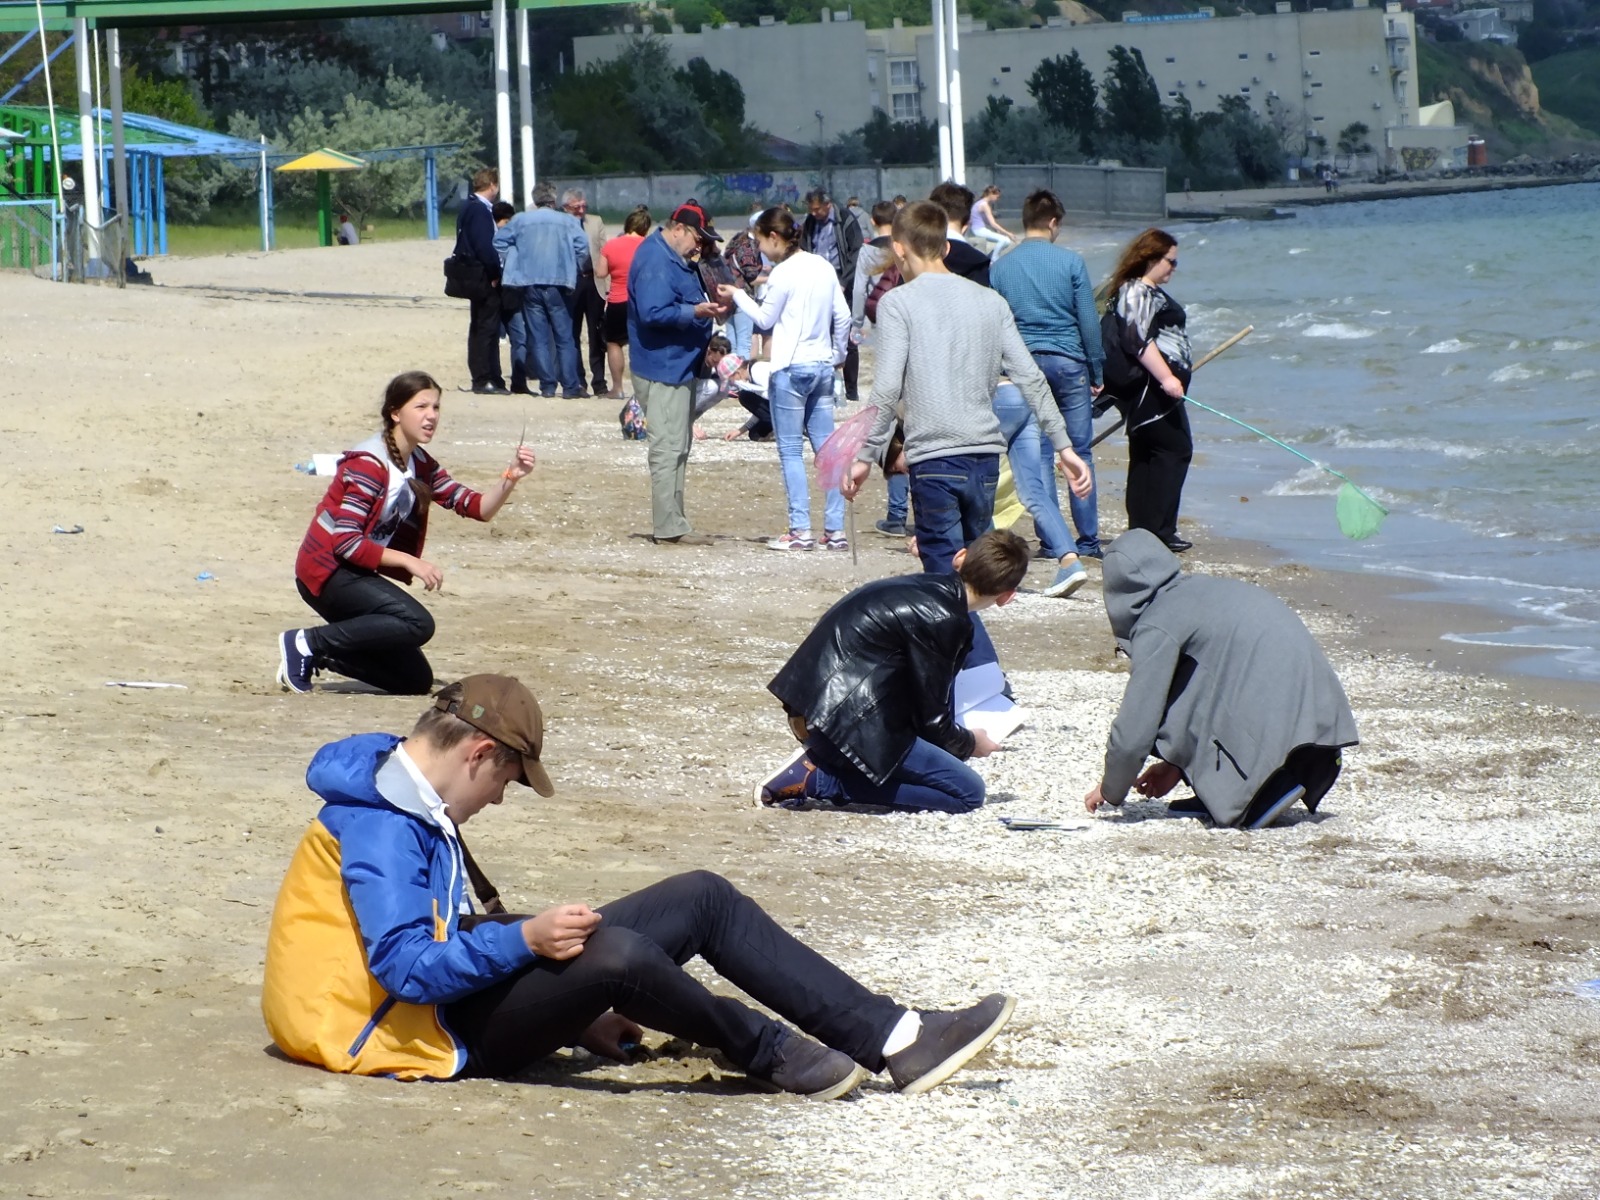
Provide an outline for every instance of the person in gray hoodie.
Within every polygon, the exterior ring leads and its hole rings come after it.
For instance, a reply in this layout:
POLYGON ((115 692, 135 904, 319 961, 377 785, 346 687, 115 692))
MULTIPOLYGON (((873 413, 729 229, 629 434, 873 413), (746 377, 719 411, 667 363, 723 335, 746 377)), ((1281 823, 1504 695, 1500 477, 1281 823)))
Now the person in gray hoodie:
POLYGON ((1342 748, 1358 743, 1354 719, 1339 679, 1309 632, 1291 608, 1262 588, 1236 580, 1181 574, 1178 560, 1154 533, 1134 528, 1116 539, 1106 553, 1103 570, 1105 604, 1118 650, 1130 657, 1131 675, 1109 737, 1102 780, 1084 799, 1090 813, 1105 805, 1120 806, 1130 787, 1147 797, 1160 798, 1181 781, 1192 786, 1199 806, 1174 802, 1174 815, 1208 815, 1218 825, 1257 828, 1270 824, 1298 798, 1313 811, 1339 775, 1342 748), (1140 771, 1152 753, 1159 761, 1140 771))

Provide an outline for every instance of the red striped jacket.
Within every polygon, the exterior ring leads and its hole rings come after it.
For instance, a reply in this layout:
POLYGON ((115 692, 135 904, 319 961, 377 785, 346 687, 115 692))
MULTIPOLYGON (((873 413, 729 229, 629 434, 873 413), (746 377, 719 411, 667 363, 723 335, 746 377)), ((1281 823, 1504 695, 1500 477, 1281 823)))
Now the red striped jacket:
MULTIPOLYGON (((365 442, 341 457, 336 473, 316 511, 297 555, 295 575, 314 595, 320 595, 326 582, 340 564, 385 574, 409 584, 412 574, 402 568, 380 567, 384 547, 369 537, 382 515, 387 488, 389 466, 380 447, 375 451, 365 442)), ((432 492, 432 501, 463 516, 481 520, 482 495, 454 480, 428 452, 418 448, 412 452, 415 478, 432 492)), ((398 552, 420 556, 425 540, 428 516, 427 505, 416 505, 387 545, 398 552)))

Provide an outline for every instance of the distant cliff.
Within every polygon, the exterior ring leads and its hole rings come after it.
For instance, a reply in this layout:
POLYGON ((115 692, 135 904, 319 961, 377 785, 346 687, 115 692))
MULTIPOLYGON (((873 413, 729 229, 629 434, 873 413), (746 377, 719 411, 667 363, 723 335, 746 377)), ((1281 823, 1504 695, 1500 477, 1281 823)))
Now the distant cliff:
POLYGON ((1454 105, 1458 120, 1486 137, 1492 157, 1502 159, 1524 153, 1554 152, 1593 141, 1596 135, 1562 116, 1544 110, 1533 74, 1521 53, 1513 47, 1484 42, 1458 42, 1441 44, 1422 41, 1419 45, 1419 98, 1424 105, 1448 98, 1454 105))

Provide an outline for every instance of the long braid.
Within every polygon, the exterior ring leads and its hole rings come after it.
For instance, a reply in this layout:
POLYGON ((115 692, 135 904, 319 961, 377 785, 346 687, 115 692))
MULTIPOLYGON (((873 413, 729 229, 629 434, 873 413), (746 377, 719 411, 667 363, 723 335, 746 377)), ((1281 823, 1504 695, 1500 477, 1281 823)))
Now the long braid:
MULTIPOLYGON (((393 414, 419 392, 425 390, 440 391, 440 384, 425 372, 410 372, 395 377, 388 386, 380 416, 384 423, 383 438, 391 463, 404 473, 409 465, 407 458, 400 453, 394 431, 395 423, 391 418, 393 414)), ((409 483, 420 509, 426 509, 433 496, 431 486, 412 476, 409 483)))

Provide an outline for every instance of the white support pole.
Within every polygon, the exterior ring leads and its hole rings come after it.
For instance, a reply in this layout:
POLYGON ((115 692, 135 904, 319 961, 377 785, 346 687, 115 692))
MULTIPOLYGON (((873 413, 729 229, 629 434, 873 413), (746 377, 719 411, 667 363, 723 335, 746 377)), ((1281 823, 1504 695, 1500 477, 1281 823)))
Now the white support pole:
POLYGON ((521 171, 523 208, 527 210, 533 208, 533 193, 536 183, 536 174, 533 120, 531 41, 528 11, 519 5, 515 11, 518 65, 521 171))
POLYGON ((951 145, 951 176, 955 182, 965 185, 966 181, 966 170, 964 140, 964 119, 960 81, 958 20, 956 0, 948 0, 947 27, 949 42, 948 62, 949 78, 948 92, 949 122, 951 145))
POLYGON ((92 42, 86 18, 75 18, 75 52, 78 86, 79 118, 82 153, 82 181, 81 198, 88 235, 85 274, 89 274, 89 265, 102 259, 99 228, 102 223, 100 194, 98 149, 96 145, 92 90, 93 74, 91 62, 92 42))
POLYGON ((491 18, 494 47, 497 140, 497 161, 501 196, 514 195, 514 179, 512 149, 508 26, 506 0, 493 0, 491 18))
POLYGON ((267 141, 264 134, 259 135, 260 144, 258 190, 258 206, 263 252, 271 252, 270 222, 271 218, 269 195, 270 181, 267 158, 267 141))
POLYGON ((120 31, 114 27, 107 31, 110 66, 110 84, 112 113, 113 163, 113 198, 117 211, 122 217, 127 245, 132 249, 133 225, 124 122, 122 67, 120 48, 120 31))
POLYGON ((952 152, 948 88, 947 39, 945 28, 946 0, 932 0, 935 44, 936 95, 939 155, 939 180, 943 181, 951 178, 952 168, 952 152))

